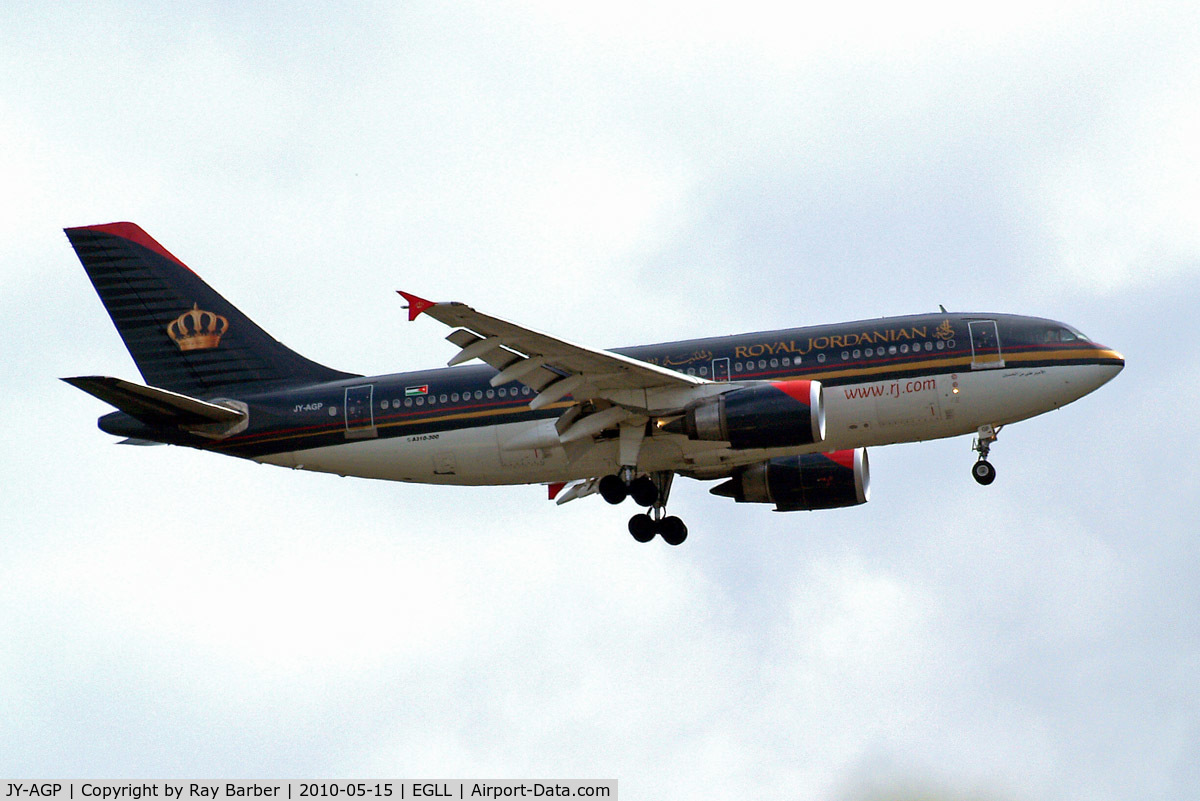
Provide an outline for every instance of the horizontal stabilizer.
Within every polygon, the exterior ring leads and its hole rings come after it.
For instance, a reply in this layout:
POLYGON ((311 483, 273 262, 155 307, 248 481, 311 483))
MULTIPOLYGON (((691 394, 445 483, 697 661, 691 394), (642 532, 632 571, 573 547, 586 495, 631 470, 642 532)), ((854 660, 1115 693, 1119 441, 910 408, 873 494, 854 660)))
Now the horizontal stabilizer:
POLYGON ((111 377, 97 376, 68 377, 62 380, 106 402, 135 418, 151 425, 172 424, 187 426, 210 424, 235 424, 247 418, 246 412, 159 388, 147 386, 111 377))

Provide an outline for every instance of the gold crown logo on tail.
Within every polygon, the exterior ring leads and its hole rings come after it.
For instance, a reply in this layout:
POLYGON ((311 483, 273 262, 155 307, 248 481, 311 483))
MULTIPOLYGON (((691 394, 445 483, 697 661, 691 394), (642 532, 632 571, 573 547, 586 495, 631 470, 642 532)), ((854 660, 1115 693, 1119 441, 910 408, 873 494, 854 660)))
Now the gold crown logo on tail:
POLYGON ((166 329, 168 335, 178 346, 181 351, 210 349, 217 347, 223 334, 228 330, 228 319, 213 312, 198 309, 198 305, 193 303, 193 309, 182 314, 168 325, 166 329))

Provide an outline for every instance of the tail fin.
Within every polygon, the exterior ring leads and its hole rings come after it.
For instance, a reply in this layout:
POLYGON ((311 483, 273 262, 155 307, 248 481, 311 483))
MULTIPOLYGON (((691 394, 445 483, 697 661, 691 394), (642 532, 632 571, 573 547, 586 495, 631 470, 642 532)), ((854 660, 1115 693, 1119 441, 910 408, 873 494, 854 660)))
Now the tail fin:
POLYGON ((134 223, 122 222, 64 230, 141 374, 149 385, 192 396, 204 396, 232 388, 257 390, 350 378, 356 374, 336 371, 306 359, 272 338, 134 223))

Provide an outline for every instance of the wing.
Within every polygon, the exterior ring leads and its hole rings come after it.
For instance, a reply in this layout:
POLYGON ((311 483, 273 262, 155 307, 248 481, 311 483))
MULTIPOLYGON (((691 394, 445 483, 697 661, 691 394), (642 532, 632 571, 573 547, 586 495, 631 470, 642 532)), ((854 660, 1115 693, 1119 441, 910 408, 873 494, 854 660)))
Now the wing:
MULTIPOLYGON (((409 321, 423 313, 455 329, 446 338, 461 349, 447 364, 452 366, 477 358, 500 371, 490 380, 494 387, 516 380, 537 392, 529 406, 536 411, 571 395, 577 401, 602 400, 631 413, 657 415, 675 413, 707 390, 714 382, 687 375, 611 352, 584 347, 480 312, 462 303, 452 302, 435 303, 405 292, 398 292, 408 301, 409 321)), ((615 425, 623 419, 619 410, 615 408, 588 417, 591 427, 602 424, 615 425)), ((573 433, 581 436, 592 432, 577 428, 573 433)))

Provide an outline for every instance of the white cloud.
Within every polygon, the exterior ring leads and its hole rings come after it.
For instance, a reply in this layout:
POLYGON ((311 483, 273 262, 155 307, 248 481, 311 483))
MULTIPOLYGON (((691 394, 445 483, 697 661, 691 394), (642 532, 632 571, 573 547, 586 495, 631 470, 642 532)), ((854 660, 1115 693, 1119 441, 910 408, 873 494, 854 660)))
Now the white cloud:
POLYGON ((1186 332, 1188 298, 1153 294, 1168 279, 1181 286, 1195 265, 1194 48, 1186 7, 1133 14, 1115 5, 1025 3, 999 10, 942 4, 806 6, 620 3, 606 6, 359 7, 332 16, 227 8, 14 12, 2 102, 0 252, 7 337, 3 486, 8 500, 0 545, 0 763, 31 774, 616 775, 628 797, 863 796, 898 786, 1013 798, 1125 797, 1148 785, 1187 798, 1195 663, 1191 462, 1162 443, 1188 441, 1195 366, 1162 362, 1162 331, 1186 332), (400 326, 396 287, 447 295, 597 346, 825 320, 826 310, 907 311, 951 293, 1020 310, 1041 299, 1020 281, 1026 256, 1041 254, 1061 285, 1137 290, 1158 309, 1154 326, 1120 322, 1141 313, 1083 300, 1085 330, 1119 331, 1131 370, 1079 407, 1011 429, 996 449, 1002 479, 983 494, 966 476, 966 441, 880 450, 872 505, 840 513, 787 516, 729 504, 682 480, 673 501, 694 529, 685 548, 639 547, 624 534, 625 511, 588 499, 554 509, 540 488, 431 489, 294 473, 173 449, 114 448, 92 425, 104 407, 53 380, 54 374, 135 373, 58 231, 62 226, 133 217, 283 341, 325 362, 358 370, 430 366, 449 357, 439 330, 400 326))
POLYGON ((1109 294, 1169 283, 1184 275, 1200 275, 1200 159, 1194 145, 1200 135, 1200 116, 1193 101, 1200 91, 1200 62, 1193 55, 1175 62, 1168 76, 1148 76, 1128 105, 1118 111, 1098 110, 1107 121, 1078 149, 1063 154, 1063 163, 1051 167, 1044 178, 1045 214, 1063 269, 1056 279, 1087 291, 1109 294))

